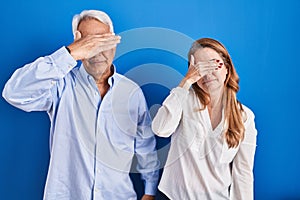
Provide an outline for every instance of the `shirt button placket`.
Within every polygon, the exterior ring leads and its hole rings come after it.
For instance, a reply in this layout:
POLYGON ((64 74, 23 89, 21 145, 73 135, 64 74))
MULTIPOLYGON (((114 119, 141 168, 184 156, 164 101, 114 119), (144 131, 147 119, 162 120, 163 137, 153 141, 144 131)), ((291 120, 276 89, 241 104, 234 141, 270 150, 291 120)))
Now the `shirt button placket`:
POLYGON ((100 193, 101 193, 99 189, 99 179, 100 171, 96 166, 95 180, 94 189, 94 193, 95 199, 99 199, 96 197, 99 197, 100 193))
MULTIPOLYGON (((94 177, 95 179, 94 190, 95 196, 101 199, 103 199, 99 197, 101 197, 101 191, 100 193, 99 188, 101 188, 101 180, 100 182, 101 176, 101 170, 100 168, 101 166, 99 162, 97 162, 97 153, 99 152, 98 149, 98 134, 96 134, 95 137, 96 142, 96 146, 95 157, 96 157, 95 162, 95 173, 94 177)), ((98 128, 99 124, 99 111, 101 110, 98 110, 97 115, 98 113, 97 122, 97 128, 96 130, 100 129, 98 128)), ((97 95, 97 93, 95 90, 95 95, 97 95)))

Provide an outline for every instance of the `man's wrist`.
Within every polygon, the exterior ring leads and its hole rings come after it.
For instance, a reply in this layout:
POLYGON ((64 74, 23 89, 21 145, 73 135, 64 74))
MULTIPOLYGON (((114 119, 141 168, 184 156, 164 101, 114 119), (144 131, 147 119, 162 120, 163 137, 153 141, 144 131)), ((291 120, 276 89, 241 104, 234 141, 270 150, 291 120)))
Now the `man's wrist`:
POLYGON ((77 60, 81 60, 81 58, 76 55, 74 48, 70 45, 69 46, 65 46, 65 48, 72 57, 77 61, 77 60))
POLYGON ((67 46, 65 46, 65 47, 69 54, 71 54, 71 51, 69 47, 67 46))

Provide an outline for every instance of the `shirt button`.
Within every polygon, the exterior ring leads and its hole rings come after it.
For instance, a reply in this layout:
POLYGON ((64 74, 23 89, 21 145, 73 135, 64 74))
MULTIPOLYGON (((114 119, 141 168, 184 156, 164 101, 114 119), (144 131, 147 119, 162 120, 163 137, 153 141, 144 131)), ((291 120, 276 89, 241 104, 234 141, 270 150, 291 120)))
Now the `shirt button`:
POLYGON ((99 169, 96 170, 98 174, 99 173, 102 171, 99 169))
POLYGON ((99 192, 100 191, 96 188, 94 189, 95 193, 99 192))

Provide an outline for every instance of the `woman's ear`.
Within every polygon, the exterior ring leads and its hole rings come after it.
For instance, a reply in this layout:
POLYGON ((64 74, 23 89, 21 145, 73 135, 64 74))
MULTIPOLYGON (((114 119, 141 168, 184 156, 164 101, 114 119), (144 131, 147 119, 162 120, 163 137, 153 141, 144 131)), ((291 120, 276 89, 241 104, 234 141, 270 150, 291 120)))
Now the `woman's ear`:
POLYGON ((74 35, 74 41, 76 41, 80 39, 81 38, 81 34, 80 31, 77 30, 74 35))

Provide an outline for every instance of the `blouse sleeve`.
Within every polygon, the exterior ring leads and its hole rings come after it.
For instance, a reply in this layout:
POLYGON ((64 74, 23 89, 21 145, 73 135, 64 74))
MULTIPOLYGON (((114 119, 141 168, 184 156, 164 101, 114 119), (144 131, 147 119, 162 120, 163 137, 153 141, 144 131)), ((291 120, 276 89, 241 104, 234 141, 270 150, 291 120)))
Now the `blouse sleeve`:
POLYGON ((166 98, 153 120, 152 125, 152 129, 155 134, 161 137, 169 137, 176 129, 179 124, 182 114, 182 110, 183 104, 186 99, 188 95, 189 91, 180 87, 175 87, 177 88, 172 89, 169 96, 166 98))
POLYGON ((256 141, 257 131, 255 127, 254 116, 253 112, 249 108, 243 107, 247 115, 247 119, 245 123, 245 135, 244 139, 241 143, 238 151, 233 161, 232 170, 233 183, 232 183, 230 195, 230 199, 235 200, 250 200, 254 199, 253 192, 253 181, 254 183, 253 174, 254 158, 256 147, 256 141))

